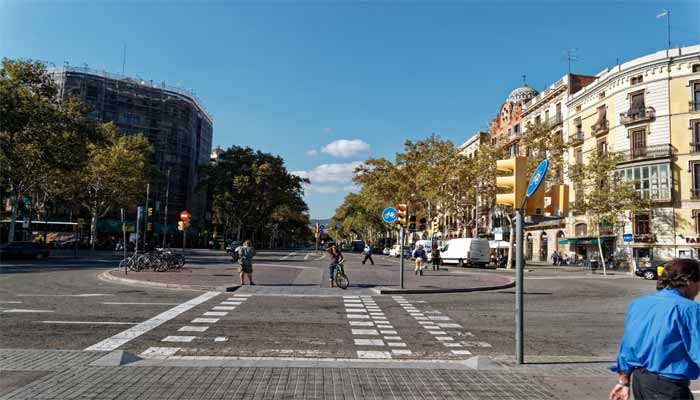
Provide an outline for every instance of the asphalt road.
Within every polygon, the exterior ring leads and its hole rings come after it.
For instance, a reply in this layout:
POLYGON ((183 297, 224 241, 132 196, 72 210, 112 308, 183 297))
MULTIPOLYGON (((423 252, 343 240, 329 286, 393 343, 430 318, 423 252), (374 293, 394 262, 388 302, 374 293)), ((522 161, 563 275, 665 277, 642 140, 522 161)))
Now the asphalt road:
MULTIPOLYGON (((183 311, 183 304, 203 296, 203 292, 131 287, 99 280, 98 275, 118 261, 118 255, 102 253, 85 259, 56 258, 40 261, 3 261, 0 271, 0 348, 45 349, 86 349, 135 327, 139 333, 116 347, 139 354, 154 348, 177 348, 177 356, 207 356, 335 358, 382 357, 438 360, 467 358, 472 355, 505 356, 514 354, 514 290, 440 295, 371 296, 343 299, 349 293, 338 290, 336 295, 318 294, 312 286, 302 294, 286 294, 283 290, 258 292, 246 288, 234 293, 216 293, 183 311), (427 325, 440 328, 439 324, 448 324, 444 330, 452 340, 439 340, 427 325), (137 327, 163 313, 169 315, 147 331, 137 327), (215 318, 217 322, 192 322, 197 318, 215 318), (250 297, 236 297, 249 292, 250 297), (356 312, 358 303, 363 312, 356 312)), ((538 271, 526 274, 526 356, 606 357, 613 360, 622 333, 626 306, 634 297, 654 291, 654 282, 619 275, 606 278, 576 273, 538 271)), ((269 263, 277 262, 325 269, 325 261, 299 253, 280 252, 260 252, 259 257, 269 263)), ((377 263, 395 263, 399 261, 375 255, 377 263)), ((349 254, 347 265, 361 261, 358 254, 349 254)))

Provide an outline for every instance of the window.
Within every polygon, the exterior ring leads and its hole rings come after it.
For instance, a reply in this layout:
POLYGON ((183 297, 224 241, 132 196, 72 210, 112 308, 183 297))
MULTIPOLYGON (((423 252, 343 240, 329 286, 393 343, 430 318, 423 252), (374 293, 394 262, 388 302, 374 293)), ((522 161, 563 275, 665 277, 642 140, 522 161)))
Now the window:
POLYGON ((510 128, 508 128, 508 137, 510 138, 512 135, 512 129, 510 128))
POLYGON ((598 151, 600 154, 604 154, 607 153, 607 140, 603 139, 603 140, 598 141, 597 146, 598 151))
POLYGON ((694 64, 692 67, 692 71, 693 73, 700 72, 700 64, 694 64))
POLYGON ((700 235, 700 210, 696 210, 698 209, 692 211, 693 219, 695 222, 695 230, 696 234, 700 235))
POLYGON ((671 201, 671 181, 670 164, 656 164, 652 165, 638 166, 620 169, 622 176, 625 180, 634 182, 634 186, 640 197, 656 201, 671 201))
POLYGON ((550 121, 549 116, 549 110, 545 110, 544 118, 547 123, 551 122, 550 121))
POLYGON ((582 106, 579 104, 575 106, 575 110, 576 112, 580 112, 582 110, 582 106))
POLYGON ((630 107, 627 113, 629 116, 638 115, 643 115, 645 106, 644 97, 644 90, 630 95, 630 107))
POLYGON ((690 111, 700 111, 700 82, 697 82, 693 83, 693 90, 692 95, 693 97, 690 109, 692 110, 690 111))
POLYGON ((646 137, 647 135, 646 128, 642 129, 631 131, 630 136, 630 142, 631 154, 633 158, 644 157, 646 154, 646 137))
POLYGON ((579 165, 583 163, 582 149, 581 148, 577 148, 574 152, 576 164, 580 164, 579 165))
POLYGON ((635 215, 634 220, 634 234, 639 235, 648 235, 651 233, 650 226, 650 214, 647 213, 643 214, 639 214, 635 215))
POLYGON ((696 121, 691 121, 692 126, 691 141, 690 146, 691 144, 691 152, 700 152, 700 120, 694 120, 696 121))
POLYGON ((493 144, 491 145, 496 145, 497 141, 497 140, 496 138, 492 138, 491 143, 493 144))
POLYGON ((604 99, 606 95, 605 91, 601 91, 598 95, 598 99, 604 99))
POLYGON ((581 132, 582 130, 582 121, 580 117, 574 119, 574 125, 576 128, 576 132, 581 132))
POLYGON ((700 162, 691 162, 692 183, 692 187, 691 198, 694 199, 700 199, 700 162))
POLYGON ((541 118, 539 115, 535 117, 535 124, 540 124, 541 122, 541 118))
POLYGON ((511 148, 511 156, 513 157, 518 156, 519 152, 518 144, 516 142, 511 148))
POLYGON ((516 137, 518 136, 520 131, 519 126, 519 124, 515 124, 514 127, 514 133, 516 137))
POLYGON ((641 75, 636 75, 638 76, 633 76, 630 80, 631 85, 634 85, 639 84, 643 82, 643 76, 641 75))

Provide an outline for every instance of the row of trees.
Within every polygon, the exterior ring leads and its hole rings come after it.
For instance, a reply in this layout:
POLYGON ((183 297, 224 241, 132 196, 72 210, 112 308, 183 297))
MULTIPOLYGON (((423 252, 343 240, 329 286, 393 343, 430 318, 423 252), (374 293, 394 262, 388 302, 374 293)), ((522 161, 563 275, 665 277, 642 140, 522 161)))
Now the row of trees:
POLYGON ((60 99, 57 86, 43 64, 36 62, 3 59, 0 74, 0 197, 3 207, 9 202, 11 216, 8 237, 9 241, 15 240, 15 223, 21 203, 28 198, 33 213, 46 215, 50 209, 66 214, 74 212, 79 214, 83 208, 91 217, 91 244, 93 248, 97 239, 96 220, 121 207, 134 208, 143 192, 146 182, 155 176, 151 163, 153 148, 143 135, 123 136, 112 123, 95 123, 88 118, 88 108, 76 98, 60 99))
POLYGON ((288 246, 299 240, 308 240, 312 238, 307 206, 303 199, 303 184, 309 183, 308 179, 301 178, 288 172, 281 158, 246 147, 233 146, 219 155, 217 160, 204 169, 204 178, 201 184, 211 195, 214 214, 214 223, 218 232, 227 239, 251 239, 257 243, 265 243, 270 247, 288 246))
MULTIPOLYGON (((403 151, 397 154, 394 161, 381 158, 367 160, 355 171, 354 182, 360 186, 360 190, 345 197, 343 204, 337 208, 330 225, 341 227, 332 234, 341 239, 360 237, 371 241, 395 235, 395 228, 381 220, 381 209, 397 203, 408 203, 411 215, 430 219, 437 214, 450 216, 462 222, 464 236, 474 237, 490 225, 488 219, 495 215, 502 215, 508 222, 513 233, 513 210, 496 205, 496 160, 510 157, 502 144, 482 143, 473 158, 464 155, 449 141, 434 134, 423 140, 405 142, 403 151)), ((620 156, 611 152, 591 151, 585 164, 569 171, 569 176, 578 194, 572 208, 574 212, 590 215, 594 226, 607 225, 618 225, 629 211, 634 212, 649 206, 636 192, 634 184, 614 172, 620 156)), ((520 142, 520 155, 528 156, 527 175, 531 174, 542 159, 550 159, 550 170, 544 183, 545 187, 564 182, 567 146, 561 135, 554 134, 548 124, 538 124, 528 126, 520 142)), ((510 235, 511 249, 515 235, 510 235)))

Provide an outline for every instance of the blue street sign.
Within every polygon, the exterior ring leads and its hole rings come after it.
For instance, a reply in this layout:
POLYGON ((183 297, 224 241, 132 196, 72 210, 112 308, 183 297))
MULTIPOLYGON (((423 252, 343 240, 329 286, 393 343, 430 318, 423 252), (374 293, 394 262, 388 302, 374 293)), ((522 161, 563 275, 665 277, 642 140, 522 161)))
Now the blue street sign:
POLYGON ((629 233, 625 233, 624 235, 623 233, 623 242, 626 243, 632 243, 634 240, 633 234, 629 233))
POLYGON ((382 215, 382 219, 387 223, 392 223, 396 221, 397 217, 397 211, 394 207, 389 207, 384 209, 382 215))
POLYGON ((538 166, 531 177, 527 189, 526 193, 526 197, 532 196, 537 190, 543 181, 546 175, 549 165, 549 161, 545 159, 538 166))
POLYGON ((319 233, 322 234, 324 233, 325 227, 324 225, 320 225, 319 228, 319 233))

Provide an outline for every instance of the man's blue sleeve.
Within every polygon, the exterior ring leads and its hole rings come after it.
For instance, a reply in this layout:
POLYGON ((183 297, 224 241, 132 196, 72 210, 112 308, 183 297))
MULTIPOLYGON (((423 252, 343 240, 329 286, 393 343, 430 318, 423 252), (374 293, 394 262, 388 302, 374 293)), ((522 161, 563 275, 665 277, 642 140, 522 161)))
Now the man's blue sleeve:
POLYGON ((689 308, 684 314, 684 325, 681 331, 681 336, 685 347, 690 359, 694 361, 700 367, 700 305, 695 305, 689 308))
POLYGON ((636 358, 632 350, 630 341, 633 330, 629 323, 630 319, 630 315, 632 312, 632 304, 628 308, 626 321, 623 336, 617 356, 617 364, 608 368, 612 371, 615 372, 631 373, 632 368, 629 361, 636 358))

